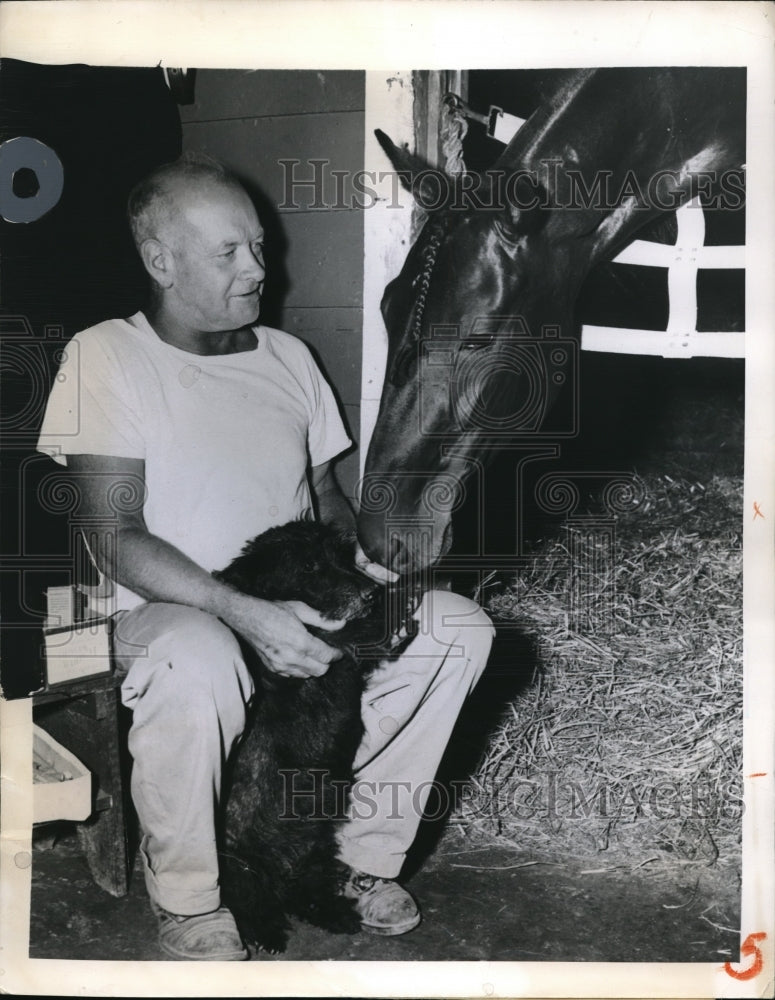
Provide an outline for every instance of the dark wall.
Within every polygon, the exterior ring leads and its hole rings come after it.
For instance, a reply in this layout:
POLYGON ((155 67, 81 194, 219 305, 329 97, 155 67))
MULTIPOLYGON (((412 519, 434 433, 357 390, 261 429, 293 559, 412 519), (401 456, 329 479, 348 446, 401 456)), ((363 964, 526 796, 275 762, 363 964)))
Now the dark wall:
MULTIPOLYGON (((129 189, 154 166, 179 156, 182 147, 179 111, 160 69, 127 69, 81 66, 43 66, 3 59, 0 70, 0 142, 25 135, 48 145, 62 164, 64 185, 57 205, 32 223, 0 222, 0 349, 2 353, 2 613, 2 687, 7 696, 24 695, 40 683, 39 626, 45 586, 69 583, 73 569, 68 512, 39 501, 39 483, 55 466, 34 450, 51 382, 57 371, 58 353, 75 332, 108 317, 129 315, 143 305, 145 281, 123 214, 129 189)), ((20 170, 13 187, 18 196, 35 195, 35 181, 20 170)))
POLYGON ((34 137, 51 147, 64 167, 64 189, 57 205, 41 219, 29 224, 0 223, 2 250, 0 278, 3 311, 26 314, 37 334, 45 323, 63 325, 68 334, 113 315, 125 315, 141 305, 145 283, 124 218, 126 199, 130 188, 153 167, 180 154, 181 130, 178 109, 160 69, 125 69, 82 66, 41 66, 10 60, 1 61, 2 101, 0 112, 0 141, 19 135, 34 137))

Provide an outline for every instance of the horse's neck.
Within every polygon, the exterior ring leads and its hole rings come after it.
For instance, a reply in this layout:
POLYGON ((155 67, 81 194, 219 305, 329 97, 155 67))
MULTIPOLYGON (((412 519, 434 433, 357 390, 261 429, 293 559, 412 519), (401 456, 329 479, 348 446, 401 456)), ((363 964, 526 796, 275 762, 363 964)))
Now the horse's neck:
POLYGON ((540 178, 548 205, 573 207, 572 212, 559 212, 548 222, 548 236, 551 241, 579 240, 579 248, 593 264, 628 242, 643 225, 690 198, 694 175, 718 173, 740 165, 744 159, 744 116, 728 91, 728 79, 719 73, 711 75, 684 70, 584 70, 575 75, 527 121, 498 160, 496 168, 503 171, 526 170, 540 178), (638 194, 648 192, 655 177, 668 175, 675 178, 668 201, 647 198, 645 206, 638 194), (599 191, 593 204, 578 206, 579 178, 587 191, 599 191))

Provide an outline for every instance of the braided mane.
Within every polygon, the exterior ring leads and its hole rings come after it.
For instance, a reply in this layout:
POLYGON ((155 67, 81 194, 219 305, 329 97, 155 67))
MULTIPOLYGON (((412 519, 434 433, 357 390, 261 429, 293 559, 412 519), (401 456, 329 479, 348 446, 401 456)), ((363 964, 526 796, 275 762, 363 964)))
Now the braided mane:
POLYGON ((414 318, 410 336, 415 343, 420 340, 427 296, 437 256, 446 228, 446 219, 442 216, 437 215, 431 217, 428 223, 430 233, 428 241, 423 250, 423 265, 422 270, 415 278, 412 283, 413 290, 419 288, 415 301, 414 318))

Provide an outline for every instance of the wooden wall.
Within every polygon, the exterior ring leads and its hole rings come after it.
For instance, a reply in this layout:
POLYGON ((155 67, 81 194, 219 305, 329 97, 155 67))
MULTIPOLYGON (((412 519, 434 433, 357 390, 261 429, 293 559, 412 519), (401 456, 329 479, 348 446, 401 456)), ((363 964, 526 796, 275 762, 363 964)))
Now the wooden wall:
MULTIPOLYGON (((357 442, 360 422, 362 321, 363 317, 363 210, 352 204, 350 178, 337 180, 332 171, 354 172, 363 169, 365 78, 362 72, 199 70, 196 75, 194 104, 180 107, 184 150, 204 151, 237 172, 253 195, 267 233, 267 285, 262 320, 298 336, 312 348, 337 395, 352 439, 357 442), (292 182, 320 179, 318 189, 292 182), (314 168, 311 160, 326 161, 314 168)), ((337 464, 338 477, 348 495, 353 496, 358 478, 358 454, 355 448, 337 464)))

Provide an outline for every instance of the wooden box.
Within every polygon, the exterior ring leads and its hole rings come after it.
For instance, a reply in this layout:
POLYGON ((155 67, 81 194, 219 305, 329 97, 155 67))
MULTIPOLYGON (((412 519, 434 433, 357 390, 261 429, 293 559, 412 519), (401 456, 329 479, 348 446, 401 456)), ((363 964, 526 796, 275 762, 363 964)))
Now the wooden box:
POLYGON ((92 775, 79 760, 39 726, 33 725, 33 823, 42 823, 57 820, 83 821, 89 817, 92 811, 92 775))
POLYGON ((50 687, 82 679, 111 673, 110 620, 102 618, 82 621, 65 628, 48 628, 44 630, 46 657, 46 683, 50 687))

